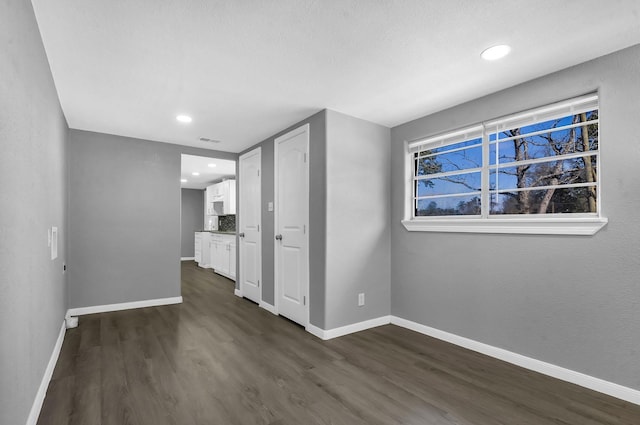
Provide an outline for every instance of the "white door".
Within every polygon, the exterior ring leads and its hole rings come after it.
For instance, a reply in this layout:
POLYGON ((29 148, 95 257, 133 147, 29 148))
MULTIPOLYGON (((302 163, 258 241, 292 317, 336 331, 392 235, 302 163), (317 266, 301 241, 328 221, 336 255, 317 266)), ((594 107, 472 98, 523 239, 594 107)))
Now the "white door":
MULTIPOLYGON (((261 235, 260 231, 261 225, 261 148, 257 148, 243 155, 239 159, 239 241, 240 246, 239 271, 239 288, 243 296, 258 303, 262 300, 260 283, 261 277, 261 235)), ((235 261, 232 272, 235 276, 235 261)), ((236 250, 234 244, 232 249, 236 250)), ((232 253, 234 258, 236 253, 232 253)))
POLYGON ((278 313, 304 326, 308 325, 308 262, 308 214, 309 196, 308 161, 309 125, 307 124, 280 137, 275 140, 275 230, 275 284, 277 309, 278 313))

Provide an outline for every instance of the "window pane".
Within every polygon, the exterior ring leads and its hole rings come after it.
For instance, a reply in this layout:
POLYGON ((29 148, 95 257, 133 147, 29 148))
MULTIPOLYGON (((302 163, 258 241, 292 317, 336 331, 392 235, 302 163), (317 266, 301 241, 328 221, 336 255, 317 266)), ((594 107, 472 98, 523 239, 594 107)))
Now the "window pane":
POLYGON ((595 187, 575 187, 573 188, 562 188, 543 190, 530 190, 508 193, 492 193, 490 197, 491 207, 491 214, 550 214, 573 213, 596 213, 596 194, 597 192, 595 187))
POLYGON ((521 166, 499 168, 490 172, 490 186, 491 190, 500 190, 541 186, 586 183, 597 182, 597 156, 588 156, 557 161, 552 161, 521 166))
MULTIPOLYGON (((520 138, 490 145, 489 150, 490 165, 496 165, 496 149, 498 152, 497 163, 503 163, 563 155, 579 152, 598 150, 598 124, 589 124, 587 125, 530 136, 525 135, 520 138), (587 138, 583 138, 586 133, 587 138)), ((549 128, 549 122, 529 126, 500 133, 499 138, 504 138, 549 128)), ((580 115, 573 115, 552 122, 563 125, 582 122, 584 117, 580 115)), ((593 116, 596 112, 590 112, 593 116)))
POLYGON ((444 177, 416 181, 416 195, 419 197, 426 196, 441 195, 472 192, 481 190, 481 172, 474 172, 472 173, 468 173, 444 177))
MULTIPOLYGON (((462 170, 473 168, 478 168, 482 166, 482 147, 479 146, 471 148, 445 153, 429 157, 421 157, 416 159, 416 175, 418 176, 446 172, 462 170)), ((430 151, 424 151, 423 153, 430 151)))
POLYGON ((498 138, 501 139, 514 136, 518 134, 522 135, 526 135, 530 133, 547 130, 569 125, 575 123, 594 120, 598 119, 598 110, 594 110, 584 113, 584 114, 570 115, 556 119, 541 122, 516 128, 515 128, 500 132, 498 138))
POLYGON ((470 146, 477 145, 482 143, 482 138, 477 138, 475 139, 469 140, 457 143, 447 145, 426 150, 419 152, 419 156, 431 155, 431 154, 447 152, 452 150, 470 146))
POLYGON ((468 195, 464 196, 454 196, 441 198, 417 200, 416 216, 442 216, 465 215, 479 215, 481 210, 480 207, 480 195, 468 195))
POLYGON ((562 155, 580 152, 592 151, 598 149, 597 131, 597 125, 591 125, 588 130, 589 136, 588 141, 585 145, 582 138, 584 127, 579 127, 568 129, 532 136, 524 137, 495 144, 490 145, 490 164, 503 163, 562 155), (498 158, 496 158, 496 151, 498 151, 498 158))

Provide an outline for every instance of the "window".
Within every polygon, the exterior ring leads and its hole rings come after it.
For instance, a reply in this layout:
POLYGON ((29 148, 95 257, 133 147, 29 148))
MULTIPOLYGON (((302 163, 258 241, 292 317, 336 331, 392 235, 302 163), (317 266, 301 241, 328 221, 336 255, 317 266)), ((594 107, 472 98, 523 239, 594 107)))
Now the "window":
POLYGON ((409 230, 511 233, 593 234, 607 223, 600 215, 599 152, 599 112, 597 95, 593 94, 550 105, 441 135, 407 143, 407 163, 410 170, 410 188, 407 192, 408 210, 403 224, 409 230))

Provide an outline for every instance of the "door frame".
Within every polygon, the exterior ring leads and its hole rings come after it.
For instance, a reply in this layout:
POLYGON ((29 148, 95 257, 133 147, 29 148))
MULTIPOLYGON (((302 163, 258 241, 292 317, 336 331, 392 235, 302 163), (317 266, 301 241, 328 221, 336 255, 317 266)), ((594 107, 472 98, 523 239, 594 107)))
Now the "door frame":
MULTIPOLYGON (((242 160, 257 154, 260 158, 259 190, 258 193, 259 219, 258 242, 257 242, 259 262, 258 268, 259 286, 260 297, 259 304, 263 304, 263 288, 262 263, 262 231, 263 227, 262 218, 262 156, 261 147, 260 146, 238 157, 238 226, 238 233, 242 232, 242 213, 243 209, 241 189, 242 184, 242 160)), ((236 266, 238 267, 237 279, 239 283, 236 295, 242 297, 244 292, 243 287, 244 276, 242 264, 243 258, 243 245, 238 235, 237 239, 238 247, 238 261, 236 266)))
POLYGON ((279 164, 278 159, 279 143, 306 132, 307 136, 306 141, 306 154, 305 181, 307 210, 305 240, 307 250, 306 254, 307 270, 306 288, 304 288, 306 295, 306 323, 302 324, 305 328, 309 326, 310 322, 310 306, 311 300, 309 288, 310 275, 309 270, 310 266, 309 243, 309 217, 310 213, 309 208, 310 192, 309 188, 310 160, 309 150, 310 140, 310 125, 307 123, 274 139, 274 240, 274 309, 276 314, 279 314, 279 292, 280 288, 279 284, 280 280, 279 271, 279 257, 278 242, 275 238, 279 228, 278 215, 279 208, 278 201, 278 178, 279 164))

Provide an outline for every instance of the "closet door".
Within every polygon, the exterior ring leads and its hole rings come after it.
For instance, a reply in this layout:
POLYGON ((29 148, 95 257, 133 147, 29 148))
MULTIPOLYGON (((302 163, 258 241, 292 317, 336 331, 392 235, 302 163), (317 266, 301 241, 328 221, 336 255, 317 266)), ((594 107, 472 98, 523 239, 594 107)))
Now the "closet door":
POLYGON ((308 295, 309 269, 308 246, 309 165, 308 161, 309 125, 307 124, 280 137, 275 140, 275 212, 275 284, 277 309, 278 313, 304 326, 308 325, 308 295))
MULTIPOLYGON (((238 227, 239 237, 239 289, 243 296, 257 303, 262 299, 260 282, 262 265, 261 254, 261 149, 257 148, 239 157, 239 223, 238 227)), ((235 249, 235 243, 232 248, 235 249)))

